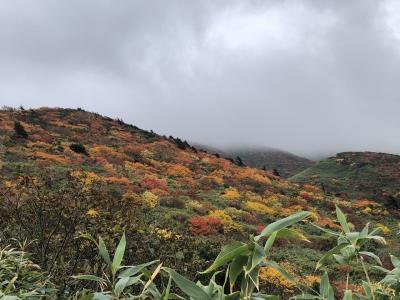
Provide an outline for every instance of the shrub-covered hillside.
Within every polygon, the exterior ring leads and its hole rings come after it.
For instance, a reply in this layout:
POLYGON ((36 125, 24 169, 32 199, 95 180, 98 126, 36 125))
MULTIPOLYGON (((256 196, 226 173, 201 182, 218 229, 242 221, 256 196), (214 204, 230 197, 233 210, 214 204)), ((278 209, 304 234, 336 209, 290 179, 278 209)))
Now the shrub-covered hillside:
MULTIPOLYGON (((70 276, 81 272, 92 273, 101 272, 93 262, 97 250, 87 240, 76 238, 83 233, 104 237, 106 244, 116 245, 124 230, 127 237, 126 263, 139 263, 156 259, 193 279, 202 279, 197 270, 204 270, 217 255, 222 245, 234 240, 247 240, 249 235, 260 233, 265 225, 277 219, 305 210, 312 212, 312 220, 317 226, 335 230, 340 228, 336 219, 335 204, 347 213, 349 222, 356 229, 361 229, 368 217, 372 227, 382 228, 391 246, 391 254, 399 253, 399 245, 393 242, 397 235, 398 212, 368 199, 345 200, 338 197, 324 195, 318 187, 308 184, 302 186, 289 182, 266 171, 235 165, 230 161, 197 150, 178 138, 160 136, 125 123, 81 110, 41 108, 36 110, 6 109, 0 111, 0 244, 16 244, 14 239, 34 241, 26 247, 33 255, 34 261, 51 274, 64 293, 72 292, 77 284, 70 276)), ((321 273, 314 273, 315 264, 324 252, 336 244, 311 225, 298 225, 298 229, 304 232, 308 240, 297 244, 277 238, 277 246, 270 255, 305 284, 312 285, 320 280, 321 273)), ((277 274, 271 277, 270 270, 261 277, 261 283, 266 289, 277 290, 284 295, 292 295, 294 287, 277 274)), ((342 286, 347 272, 339 265, 334 263, 329 267, 335 271, 331 279, 335 286, 342 286)), ((373 243, 374 250, 386 264, 389 260, 387 249, 373 243)))
POLYGON ((290 178, 293 182, 306 183, 317 185, 323 187, 327 192, 355 198, 364 198, 373 199, 383 203, 400 205, 400 156, 385 153, 363 152, 345 152, 321 161, 312 167, 290 178))
POLYGON ((247 166, 263 169, 272 170, 276 170, 280 176, 287 178, 292 176, 314 165, 314 162, 306 158, 298 156, 294 154, 284 151, 278 149, 266 148, 259 148, 255 147, 254 149, 250 148, 234 149, 227 151, 228 156, 235 157, 239 156, 247 166))

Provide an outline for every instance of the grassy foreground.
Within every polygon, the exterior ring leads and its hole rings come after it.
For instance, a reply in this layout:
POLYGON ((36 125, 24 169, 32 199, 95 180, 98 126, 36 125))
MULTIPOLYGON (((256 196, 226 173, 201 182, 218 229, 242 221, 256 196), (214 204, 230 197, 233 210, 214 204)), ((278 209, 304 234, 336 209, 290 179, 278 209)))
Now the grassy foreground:
MULTIPOLYGON (((290 299, 319 299, 336 300, 334 290, 329 281, 329 274, 325 271, 318 285, 307 286, 298 281, 270 257, 271 249, 277 237, 301 241, 307 240, 305 235, 292 226, 311 217, 311 212, 300 212, 270 224, 265 227, 259 235, 250 237, 247 243, 237 241, 223 247, 214 262, 201 273, 210 275, 206 283, 191 281, 157 260, 138 265, 130 266, 123 265, 126 246, 125 234, 123 234, 112 257, 102 238, 96 240, 88 234, 80 237, 89 240, 97 247, 100 260, 97 264, 97 274, 81 274, 72 276, 73 280, 84 282, 79 289, 69 295, 58 295, 58 287, 51 283, 51 277, 39 271, 39 267, 29 260, 29 254, 6 247, 0 251, 0 299, 8 300, 17 299, 50 299, 63 298, 84 300, 89 299, 107 300, 126 299, 157 299, 161 300, 178 299, 209 300, 213 299, 238 300, 279 299, 278 295, 266 294, 260 286, 260 276, 270 276, 269 268, 274 270, 297 288, 297 294, 290 299)), ((393 270, 388 270, 382 267, 382 263, 377 255, 366 249, 371 242, 386 244, 385 239, 379 235, 381 228, 370 231, 368 223, 361 232, 353 231, 342 211, 337 206, 336 213, 341 227, 339 232, 319 228, 337 240, 336 245, 321 257, 316 266, 316 270, 320 269, 332 259, 347 269, 347 279, 345 287, 340 292, 344 300, 358 299, 363 300, 400 299, 400 260, 392 255, 393 270), (382 280, 372 281, 369 272, 371 265, 366 266, 368 261, 373 262, 372 267, 382 272, 382 280), (353 285, 353 277, 358 278, 355 266, 362 268, 361 288, 355 289, 353 285)))

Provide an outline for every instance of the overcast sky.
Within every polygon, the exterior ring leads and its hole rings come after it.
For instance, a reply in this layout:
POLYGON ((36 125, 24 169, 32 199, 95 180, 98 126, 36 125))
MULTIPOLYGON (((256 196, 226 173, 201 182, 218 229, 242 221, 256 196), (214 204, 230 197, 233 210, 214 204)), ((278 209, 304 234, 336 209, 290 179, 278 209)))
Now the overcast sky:
POLYGON ((145 129, 219 147, 243 145, 264 145, 283 149, 307 156, 351 150, 368 150, 400 153, 400 1, 362 0, 301 1, 267 0, 254 1, 192 0, 169 1, 133 0, 2 0, 0 4, 0 105, 35 107, 45 106, 80 107, 113 117, 118 117, 145 129))

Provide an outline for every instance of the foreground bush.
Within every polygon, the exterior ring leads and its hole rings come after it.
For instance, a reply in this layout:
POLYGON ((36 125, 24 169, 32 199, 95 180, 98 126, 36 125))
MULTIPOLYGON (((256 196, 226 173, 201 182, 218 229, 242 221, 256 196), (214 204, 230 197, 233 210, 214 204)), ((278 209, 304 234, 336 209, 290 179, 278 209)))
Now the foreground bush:
POLYGON ((10 247, 6 247, 0 250, 0 299, 5 300, 28 299, 55 299, 57 290, 55 289, 54 285, 50 283, 48 276, 41 271, 39 266, 33 263, 29 258, 29 254, 23 251, 18 251, 10 247))
MULTIPOLYGON (((299 213, 277 221, 265 227, 258 236, 250 236, 248 243, 235 242, 223 247, 215 260, 202 274, 213 274, 208 284, 204 285, 199 281, 195 283, 182 276, 172 269, 164 267, 160 264, 151 272, 146 268, 156 263, 155 261, 137 266, 121 266, 125 250, 125 234, 121 239, 112 262, 102 238, 96 243, 100 255, 106 263, 108 271, 103 271, 103 277, 91 275, 83 275, 75 276, 76 279, 89 280, 96 282, 100 290, 85 295, 79 299, 157 299, 161 300, 174 299, 187 299, 171 292, 172 281, 180 291, 192 300, 210 300, 214 299, 229 300, 244 300, 279 299, 278 296, 262 293, 260 287, 260 270, 267 267, 276 271, 289 283, 298 289, 299 295, 290 298, 295 299, 335 300, 335 294, 327 272, 322 275, 318 289, 314 286, 307 286, 300 282, 279 265, 270 259, 270 251, 276 239, 281 238, 302 241, 307 241, 306 237, 291 226, 313 215, 309 212, 299 212, 299 213), (156 276, 164 273, 168 278, 168 285, 160 291, 154 283, 156 276), (132 294, 134 290, 132 286, 140 286, 136 295, 132 294), (218 275, 223 275, 224 280, 216 280, 218 275)), ((379 266, 375 267, 387 274, 379 283, 372 283, 365 260, 370 259, 380 265, 382 264, 378 256, 371 252, 362 250, 370 240, 385 244, 385 239, 378 235, 380 228, 369 231, 369 223, 365 226, 361 232, 351 231, 350 226, 341 210, 336 208, 337 218, 341 228, 340 232, 322 229, 326 233, 337 238, 337 245, 326 253, 319 261, 316 267, 316 271, 333 258, 338 263, 347 267, 347 280, 343 292, 343 300, 373 300, 390 299, 395 300, 400 298, 400 261, 392 255, 393 270, 387 270, 379 266), (356 292, 351 289, 350 274, 354 263, 361 265, 365 278, 362 282, 362 292, 356 292)))
MULTIPOLYGON (((264 294, 260 285, 260 277, 269 276, 265 272, 260 276, 260 270, 273 269, 298 291, 298 295, 290 299, 331 300, 337 299, 350 300, 400 300, 400 261, 395 256, 390 257, 394 268, 390 270, 381 267, 382 263, 377 255, 365 249, 369 242, 387 243, 379 234, 380 228, 369 231, 368 223, 360 232, 351 231, 351 227, 342 211, 336 207, 337 217, 341 230, 337 232, 319 228, 329 235, 337 239, 337 245, 323 255, 316 266, 316 271, 335 260, 339 265, 343 265, 347 271, 347 280, 343 289, 336 292, 343 295, 338 298, 330 282, 328 273, 324 272, 318 285, 308 286, 302 283, 271 259, 270 252, 276 239, 287 239, 301 241, 309 241, 294 225, 312 216, 311 212, 301 212, 267 225, 257 236, 250 236, 247 243, 237 241, 223 247, 215 260, 202 274, 212 275, 207 284, 197 281, 196 283, 184 277, 174 270, 165 266, 157 260, 138 265, 127 266, 123 265, 126 247, 125 233, 122 237, 112 258, 102 238, 95 240, 89 235, 81 235, 96 245, 101 260, 97 274, 82 274, 73 276, 74 280, 92 283, 68 298, 70 299, 89 300, 116 300, 151 299, 160 300, 179 299, 202 300, 245 300, 280 299, 275 295, 264 294), (379 282, 373 282, 370 275, 372 267, 386 276, 379 282), (361 270, 364 277, 358 290, 351 288, 359 283, 360 274, 355 270, 361 270), (367 266, 367 260, 379 266, 367 266), (163 279, 167 279, 167 284, 163 284, 163 279)), ((1 251, 0 262, 0 300, 23 299, 55 299, 55 290, 49 282, 47 276, 36 270, 26 253, 6 248, 1 251)))

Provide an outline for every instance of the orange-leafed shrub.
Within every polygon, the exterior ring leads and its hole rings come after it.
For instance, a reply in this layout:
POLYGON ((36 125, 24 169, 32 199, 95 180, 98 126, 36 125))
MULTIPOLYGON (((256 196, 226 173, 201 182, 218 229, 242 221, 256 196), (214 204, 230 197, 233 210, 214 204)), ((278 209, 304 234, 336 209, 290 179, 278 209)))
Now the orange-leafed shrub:
POLYGON ((319 191, 321 190, 317 187, 309 184, 304 184, 303 187, 304 190, 308 192, 317 193, 321 192, 319 191))
POLYGON ((133 140, 134 139, 132 134, 129 132, 124 131, 117 129, 115 129, 111 131, 111 135, 115 136, 113 137, 118 137, 120 139, 124 141, 129 141, 129 142, 133 140))
POLYGON ((175 164, 177 165, 175 165, 170 166, 167 170, 167 174, 170 176, 177 177, 191 177, 193 172, 184 166, 175 164))
POLYGON ((224 198, 228 200, 238 200, 240 198, 240 194, 239 191, 235 188, 231 187, 226 189, 225 190, 223 195, 223 199, 224 198))
POLYGON ((191 163, 196 160, 198 159, 198 157, 192 153, 183 151, 179 151, 176 153, 177 155, 175 158, 175 162, 181 164, 187 164, 191 163))
POLYGON ((98 145, 89 149, 89 152, 91 156, 98 157, 102 157, 104 158, 110 163, 118 165, 123 165, 125 160, 128 160, 129 158, 126 154, 122 153, 115 149, 114 148, 102 145, 98 145))
POLYGON ((136 156, 140 155, 143 150, 144 150, 145 146, 144 144, 131 144, 124 146, 124 152, 129 155, 136 156))
POLYGON ((266 185, 271 185, 271 180, 261 172, 251 168, 238 168, 237 172, 235 172, 238 179, 244 181, 250 181, 255 182, 259 184, 266 185))
POLYGON ((313 193, 305 191, 300 191, 299 195, 301 198, 309 201, 310 200, 314 200, 314 196, 313 193))
POLYGON ((110 163, 103 157, 96 157, 95 159, 96 163, 100 165, 107 173, 112 174, 116 174, 116 171, 111 163, 110 163))
POLYGON ((374 208, 372 207, 377 207, 381 206, 380 204, 374 201, 367 199, 363 198, 365 199, 360 199, 356 201, 356 202, 352 204, 352 208, 357 209, 365 209, 367 207, 374 208))
POLYGON ((228 170, 231 166, 232 165, 231 162, 225 159, 218 158, 210 155, 207 155, 201 159, 201 163, 208 165, 213 169, 217 169, 228 170))
POLYGON ((124 166, 125 170, 137 174, 144 174, 155 171, 153 168, 139 162, 135 162, 125 161, 124 166))
POLYGON ((57 155, 51 154, 44 152, 40 151, 36 151, 34 154, 35 157, 41 159, 45 160, 49 160, 63 164, 70 164, 71 162, 71 161, 63 157, 61 157, 57 155))
POLYGON ((203 185, 212 186, 220 186, 224 184, 224 182, 223 178, 215 175, 209 175, 207 176, 203 176, 200 180, 200 181, 203 185))
POLYGON ((197 235, 213 235, 217 233, 222 227, 222 223, 221 219, 215 217, 205 216, 195 216, 189 219, 189 226, 192 233, 192 234, 197 235))

